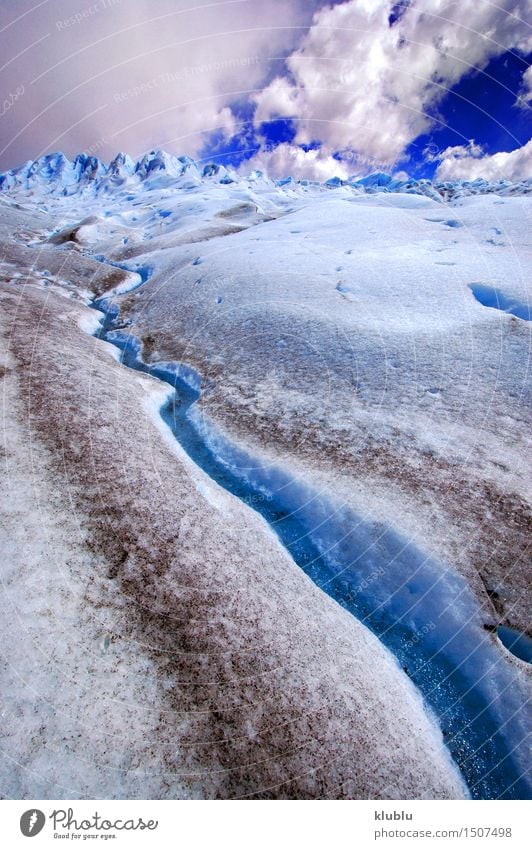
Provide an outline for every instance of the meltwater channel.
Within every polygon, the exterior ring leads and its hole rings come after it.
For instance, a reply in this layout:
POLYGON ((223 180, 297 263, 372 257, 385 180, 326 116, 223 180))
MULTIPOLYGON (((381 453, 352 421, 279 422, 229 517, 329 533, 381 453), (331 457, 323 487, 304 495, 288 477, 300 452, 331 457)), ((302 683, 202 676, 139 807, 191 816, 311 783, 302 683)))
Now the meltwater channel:
POLYGON ((105 314, 97 337, 118 347, 123 365, 165 381, 175 392, 159 412, 191 459, 217 483, 263 516, 296 562, 317 585, 375 633, 409 675, 438 719, 447 747, 461 771, 474 799, 530 799, 532 788, 522 767, 526 760, 526 719, 521 686, 514 686, 520 673, 507 659, 494 634, 484 631, 478 604, 464 580, 453 569, 430 558, 390 528, 369 523, 341 505, 333 503, 276 467, 264 465, 205 426, 195 407, 202 391, 189 377, 191 370, 176 363, 147 364, 142 361, 139 339, 117 329, 118 308, 105 297, 94 300, 92 306, 105 314))

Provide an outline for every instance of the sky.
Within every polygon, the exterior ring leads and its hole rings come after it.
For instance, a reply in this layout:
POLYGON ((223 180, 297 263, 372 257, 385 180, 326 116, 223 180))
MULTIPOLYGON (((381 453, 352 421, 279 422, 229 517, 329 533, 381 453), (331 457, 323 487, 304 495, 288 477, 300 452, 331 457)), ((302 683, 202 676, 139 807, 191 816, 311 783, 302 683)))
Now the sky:
POLYGON ((318 0, 156 0, 0 0, 0 169, 5 170, 54 151, 90 153, 107 162, 120 150, 136 158, 152 148, 233 166, 245 174, 258 167, 272 176, 325 180, 375 172, 441 179, 520 179, 532 176, 532 14, 532 0, 346 0, 337 3, 318 0))

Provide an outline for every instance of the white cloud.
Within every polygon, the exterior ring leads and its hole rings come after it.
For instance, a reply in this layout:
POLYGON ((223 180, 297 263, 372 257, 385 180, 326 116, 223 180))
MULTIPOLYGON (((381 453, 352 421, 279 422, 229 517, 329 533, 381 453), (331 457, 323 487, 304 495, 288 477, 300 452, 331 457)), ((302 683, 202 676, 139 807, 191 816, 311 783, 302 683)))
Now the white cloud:
POLYGON ((389 26, 390 0, 350 0, 339 5, 324 8, 315 14, 311 28, 299 46, 287 59, 288 74, 272 81, 257 98, 256 124, 279 117, 294 117, 297 122, 296 145, 318 139, 334 150, 354 150, 365 156, 393 164, 401 157, 410 142, 434 125, 436 109, 448 90, 471 70, 484 68, 490 59, 509 50, 530 50, 531 40, 526 36, 523 21, 527 16, 527 0, 502 0, 497 4, 472 0, 419 0, 408 7, 394 26, 389 26))
POLYGON ((332 177, 337 176, 344 180, 350 175, 347 166, 322 149, 314 149, 306 151, 299 147, 288 143, 283 143, 271 150, 261 150, 240 166, 240 172, 247 175, 256 168, 263 171, 272 178, 281 178, 292 175, 295 179, 309 179, 323 182, 332 177))
MULTIPOLYGON (((231 108, 256 101, 256 127, 264 118, 297 116, 297 134, 293 148, 320 138, 328 152, 317 157, 293 153, 305 174, 313 167, 316 178, 339 167, 329 154, 340 150, 351 163, 351 174, 376 170, 393 171, 409 142, 432 126, 439 101, 472 65, 482 69, 491 57, 510 49, 527 50, 524 23, 528 0, 414 0, 392 27, 388 22, 393 0, 349 0, 335 5, 324 0, 224 0, 197 3, 172 0, 119 0, 83 3, 86 14, 72 9, 72 0, 17 0, 17 14, 0 35, 0 47, 8 62, 2 74, 4 97, 22 89, 24 93, 3 117, 0 167, 11 167, 46 150, 63 149, 68 154, 90 149, 106 160, 123 148, 135 156, 154 146, 166 146, 170 152, 197 155, 214 129, 228 136, 241 132, 231 108), (286 55, 287 72, 276 76, 286 55)), ((522 98, 530 97, 531 73, 524 75, 522 98)), ((266 157, 272 169, 288 154, 284 147, 276 157, 266 157)))
POLYGON ((0 48, 7 61, 21 53, 20 58, 9 63, 2 74, 2 90, 6 96, 23 85, 25 93, 3 119, 0 167, 9 167, 45 151, 61 149, 71 155, 81 150, 96 150, 101 158, 109 158, 122 148, 135 156, 154 146, 166 146, 170 152, 197 154, 214 127, 229 135, 236 130, 230 105, 245 99, 272 77, 273 59, 291 51, 310 22, 317 0, 260 0, 215 0, 195 3, 172 0, 118 0, 72 4, 72 0, 49 0, 46 4, 17 0, 17 12, 27 12, 23 19, 0 34, 0 48))
POLYGON ((466 179, 471 180, 480 177, 490 181, 505 179, 516 182, 525 178, 532 178, 532 138, 527 144, 511 152, 499 152, 492 155, 483 154, 482 149, 471 140, 469 145, 449 147, 439 155, 440 164, 435 175, 437 179, 444 180, 466 179))
POLYGON ((470 139, 467 145, 461 145, 451 146, 447 148, 442 152, 436 148, 434 152, 429 147, 425 149, 424 154, 425 161, 431 163, 441 161, 443 157, 450 158, 478 157, 484 154, 482 146, 476 143, 474 139, 470 139))
POLYGON ((521 88, 517 102, 517 105, 528 109, 532 103, 532 65, 523 73, 521 88))

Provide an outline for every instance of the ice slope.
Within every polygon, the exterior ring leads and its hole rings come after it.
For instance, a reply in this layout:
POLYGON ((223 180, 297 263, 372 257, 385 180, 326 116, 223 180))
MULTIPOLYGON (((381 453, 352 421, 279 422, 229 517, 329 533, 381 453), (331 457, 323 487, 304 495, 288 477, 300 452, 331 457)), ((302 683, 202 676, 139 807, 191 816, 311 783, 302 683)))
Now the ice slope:
MULTIPOLYGON (((509 742, 522 743, 527 667, 508 653, 494 635, 497 624, 527 630, 527 550, 530 516, 530 384, 529 380, 530 326, 521 308, 529 304, 530 218, 527 182, 517 186, 453 185, 437 195, 375 178, 375 184, 323 186, 283 181, 281 186, 256 173, 248 179, 202 172, 188 164, 182 176, 155 151, 141 177, 130 162, 118 191, 101 180, 66 197, 44 193, 33 184, 3 195, 5 205, 13 215, 17 204, 42 215, 47 225, 26 243, 36 256, 58 256, 123 274, 110 301, 122 327, 142 341, 144 358, 151 362, 183 361, 202 375, 202 397, 194 412, 198 432, 226 434, 216 450, 222 459, 227 444, 238 444, 258 469, 271 466, 303 484, 326 508, 306 514, 307 529, 321 551, 335 545, 329 504, 338 505, 347 536, 364 555, 345 586, 332 568, 337 600, 349 608, 363 584, 368 623, 384 599, 394 599, 394 563, 409 574, 396 599, 424 597, 428 568, 452 593, 433 597, 432 610, 452 604, 450 622, 467 624, 467 644, 480 646, 481 698, 493 702, 491 715, 509 742), (475 293, 497 292, 499 307, 481 303, 475 293), (408 570, 409 550, 422 571, 417 581, 408 570), (506 304, 519 305, 520 316, 507 311, 506 304)), ((445 625, 432 613, 423 622, 415 615, 390 633, 396 653, 406 640, 425 670, 438 677, 429 660, 445 625)), ((474 665, 454 655, 457 677, 474 678, 474 665)), ((53 274, 46 285, 63 286, 53 274)))
MULTIPOLYGON (((160 412, 187 453, 212 479, 250 505, 268 521, 299 566, 332 597, 372 629, 402 663, 440 719, 448 745, 476 798, 519 798, 528 794, 526 778, 527 762, 526 682, 519 671, 507 665, 491 635, 484 631, 478 604, 464 581, 444 563, 433 561, 411 543, 377 522, 369 523, 332 495, 313 489, 308 480, 282 468, 273 457, 266 459, 246 451, 198 415, 197 402, 202 390, 199 375, 181 364, 158 362, 150 366, 141 361, 138 341, 124 330, 103 331, 101 336, 123 350, 122 363, 176 386, 176 396, 160 412)), ((113 318, 108 316, 106 326, 114 328, 113 318)), ((508 629, 499 629, 501 640, 508 629)))
MULTIPOLYGON (((496 520, 470 543, 476 568, 486 562, 494 585, 501 583, 519 623, 523 585, 515 547, 504 530, 512 514, 520 516, 527 489, 519 462, 526 440, 528 330, 523 322, 530 300, 525 271, 530 259, 528 199, 524 197, 463 196, 445 204, 411 192, 363 194, 349 186, 276 185, 259 174, 229 183, 212 181, 213 167, 200 179, 194 164, 152 152, 135 165, 122 156, 116 159, 135 187, 113 193, 77 193, 68 199, 49 197, 47 204, 57 226, 39 239, 40 255, 52 269, 57 267, 56 245, 65 252, 63 262, 91 265, 96 258, 102 270, 125 266, 121 291, 129 290, 129 272, 149 268, 154 274, 135 311, 133 294, 121 306, 137 316, 138 333, 154 340, 150 347, 166 359, 194 359, 211 378, 224 371, 223 391, 211 392, 210 409, 266 439, 271 429, 276 447, 296 445, 302 453, 323 442, 324 425, 332 447, 348 461, 380 472, 384 448, 414 485, 423 474, 419 464, 430 467, 442 496, 453 512, 453 523, 483 525, 481 500, 496 520), (449 465, 467 478, 468 511, 460 510, 459 498, 448 491, 449 465), (517 315, 485 305, 474 294, 494 292, 500 304, 514 304, 517 315), (194 184, 184 189, 174 174, 193 169, 194 184), (316 374, 329 391, 323 398, 316 393, 316 374), (150 173, 166 184, 150 185, 150 173), (503 578, 510 565, 513 575, 511 583, 503 578), (511 499, 500 496, 510 483, 511 499), (482 499, 473 494, 481 486, 482 499)), ((31 191, 20 194, 20 201, 44 208, 31 191)), ((472 560, 454 539, 451 556, 472 560)), ((389 187, 390 181, 379 175, 366 186, 389 187)), ((55 165, 64 173, 63 158, 55 165)), ((320 451, 313 461, 324 462, 320 451)))
POLYGON ((10 496, 0 514, 4 560, 2 566, 2 743, 0 747, 0 784, 3 794, 14 798, 463 798, 468 794, 443 745, 442 735, 410 681, 375 637, 323 593, 299 570, 262 519, 193 466, 157 413, 167 394, 151 377, 137 375, 118 364, 110 346, 88 335, 97 314, 35 282, 23 284, 8 280, 0 282, 0 325, 10 353, 3 366, 5 486, 10 496))
MULTIPOLYGON (((92 269, 99 269, 92 288, 99 294, 101 275, 116 274, 122 316, 144 340, 149 357, 190 361, 203 372, 210 388, 201 405, 211 413, 266 445, 309 459, 313 466, 356 467, 354 488, 362 490, 369 475, 379 511, 383 478, 401 491, 401 498, 385 497, 392 518, 421 485, 426 505, 396 518, 411 534, 421 522, 424 537, 465 569, 480 572, 492 597, 524 628, 524 573, 520 564, 529 488, 521 458, 526 455, 529 393, 527 374, 530 331, 526 321, 531 297, 525 270, 530 262, 529 199, 495 194, 461 196, 446 204, 424 195, 400 192, 367 194, 348 186, 276 185, 259 174, 218 183, 219 169, 207 167, 204 178, 192 161, 153 151, 136 164, 121 155, 90 191, 39 200, 35 185, 12 200, 10 192, 0 195, 8 209, 26 205, 48 214, 53 224, 37 236, 21 231, 18 247, 39 245, 35 266, 53 287, 62 264, 82 275, 89 289, 92 269), (117 168, 132 186, 108 193, 97 188, 117 168), (194 176, 187 189, 178 181, 194 176), (147 286, 136 289, 151 274, 147 286)), ((50 168, 65 180, 65 160, 55 157, 50 168)), ((388 188, 391 182, 378 174, 366 187, 388 188)))

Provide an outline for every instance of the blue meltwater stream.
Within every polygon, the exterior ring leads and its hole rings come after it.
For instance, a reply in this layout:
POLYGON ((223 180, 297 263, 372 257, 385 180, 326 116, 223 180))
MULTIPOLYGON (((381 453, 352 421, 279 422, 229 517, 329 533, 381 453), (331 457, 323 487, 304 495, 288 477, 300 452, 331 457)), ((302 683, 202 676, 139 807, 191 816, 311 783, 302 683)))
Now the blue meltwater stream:
POLYGON ((118 310, 102 297, 92 305, 106 315, 97 336, 121 349, 120 361, 126 366, 162 380, 176 390, 159 412, 191 459, 212 479, 264 517, 295 561, 318 586, 376 634, 411 678, 438 720, 447 747, 461 771, 474 799, 522 799, 531 797, 531 785, 525 773, 526 721, 521 670, 510 662, 494 634, 484 630, 479 605, 464 580, 455 570, 429 557, 389 527, 370 522, 277 467, 259 461, 206 425, 195 406, 201 391, 189 378, 192 371, 176 364, 146 364, 141 360, 138 338, 115 329, 118 310))

